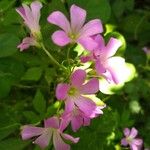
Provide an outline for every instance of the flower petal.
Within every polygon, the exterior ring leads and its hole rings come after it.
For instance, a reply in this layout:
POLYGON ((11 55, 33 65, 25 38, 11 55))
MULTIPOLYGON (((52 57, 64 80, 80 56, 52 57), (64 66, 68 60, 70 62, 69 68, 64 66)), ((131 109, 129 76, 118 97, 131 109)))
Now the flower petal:
POLYGON ((42 3, 39 2, 39 1, 35 1, 31 3, 31 8, 33 16, 34 19, 36 23, 38 23, 40 18, 40 10, 42 7, 42 3))
POLYGON ((20 8, 16 8, 16 10, 23 19, 26 20, 26 16, 25 11, 23 7, 18 7, 20 8))
POLYGON ((79 115, 75 115, 77 116, 73 116, 71 122, 72 129, 75 133, 83 124, 83 118, 79 115))
POLYGON ((126 79, 126 75, 127 69, 125 62, 125 59, 121 57, 112 57, 108 59, 107 62, 107 69, 110 73, 112 77, 112 80, 115 81, 113 82, 117 84, 120 83, 124 83, 126 79))
POLYGON ((138 139, 133 139, 132 144, 134 144, 138 146, 142 146, 143 142, 143 141, 144 140, 140 139, 136 138, 138 139))
POLYGON ((36 46, 36 42, 34 38, 30 37, 27 37, 23 39, 22 42, 23 43, 21 43, 16 47, 21 49, 19 50, 21 51, 28 49, 30 46, 36 46))
POLYGON ((99 91, 99 80, 95 78, 94 78, 90 80, 86 83, 87 84, 82 85, 80 92, 83 94, 93 94, 99 91))
POLYGON ((105 42, 103 37, 99 34, 95 36, 93 36, 93 38, 97 44, 98 44, 96 49, 97 49, 103 52, 103 51, 105 48, 105 42))
POLYGON ((59 11, 54 11, 56 12, 51 13, 48 17, 47 19, 49 23, 51 23, 58 26, 62 29, 67 33, 71 32, 70 31, 70 25, 68 20, 64 15, 63 13, 59 11))
POLYGON ((130 145, 131 150, 139 150, 138 146, 137 146, 133 144, 130 145))
POLYGON ((75 104, 79 107, 80 110, 84 112, 86 117, 90 117, 92 115, 96 108, 96 105, 91 99, 81 96, 79 97, 75 100, 75 104))
POLYGON ((102 33, 103 31, 103 29, 101 21, 99 19, 96 19, 92 20, 85 24, 82 29, 80 35, 82 37, 92 36, 98 34, 98 33, 102 33))
POLYGON ((25 22, 26 25, 31 29, 33 25, 33 21, 34 19, 30 8, 25 4, 23 4, 23 6, 25 13, 26 17, 24 18, 25 22))
POLYGON ((83 9, 75 5, 72 5, 70 9, 70 13, 71 27, 73 33, 78 33, 81 28, 83 25, 85 21, 86 17, 86 11, 83 9))
POLYGON ((44 124, 45 128, 49 128, 49 127, 58 129, 59 127, 59 121, 58 117, 54 117, 56 116, 49 118, 45 120, 44 119, 44 124))
POLYGON ((130 129, 129 128, 125 128, 124 131, 123 131, 125 136, 128 137, 130 133, 130 129))
POLYGON ((90 51, 94 50, 97 46, 97 43, 90 37, 81 37, 78 39, 78 43, 82 45, 85 49, 90 51))
POLYGON ((42 149, 46 148, 49 144, 52 136, 52 131, 48 129, 44 132, 43 133, 43 134, 36 139, 33 143, 39 145, 42 149))
POLYGON ((92 60, 93 59, 92 55, 89 55, 85 56, 81 56, 80 59, 82 63, 85 63, 92 60))
POLYGON ((62 139, 59 133, 58 132, 54 132, 53 137, 53 142, 55 150, 70 150, 70 145, 66 144, 62 139))
POLYGON ((30 125, 26 125, 22 127, 21 135, 23 140, 26 140, 32 138, 32 137, 41 135, 44 131, 44 128, 31 126, 30 125))
POLYGON ((134 128, 134 126, 131 130, 130 135, 128 135, 132 138, 135 138, 136 137, 138 133, 137 129, 134 128))
POLYGON ((69 85, 64 83, 59 83, 56 88, 56 96, 58 100, 62 100, 66 99, 69 88, 69 85))
POLYGON ((75 71, 74 71, 72 75, 71 76, 71 82, 73 86, 79 87, 84 83, 86 76, 86 72, 84 70, 80 69, 79 69, 75 71))
POLYGON ((70 39, 64 31, 60 30, 56 31, 52 34, 52 39, 55 44, 60 46, 64 46, 68 44, 69 42, 70 44, 70 39))
POLYGON ((75 138, 68 134, 62 133, 61 136, 65 139, 73 142, 74 143, 78 143, 79 139, 80 138, 75 138))
POLYGON ((61 117, 60 128, 59 128, 62 133, 64 130, 65 128, 66 130, 66 128, 69 124, 71 120, 72 114, 72 112, 68 113, 68 114, 64 112, 62 116, 61 117))
POLYGON ((108 57, 110 57, 114 55, 118 49, 122 44, 120 40, 114 38, 110 38, 110 39, 106 46, 105 51, 105 55, 108 57))
POLYGON ((123 138, 121 141, 121 145, 126 146, 128 145, 128 141, 127 143, 126 138, 123 138))
POLYGON ((101 62, 101 61, 97 59, 95 63, 95 68, 98 75, 102 75, 101 74, 106 72, 106 68, 105 67, 101 62))
POLYGON ((86 117, 84 117, 84 126, 89 126, 90 124, 91 119, 86 117))

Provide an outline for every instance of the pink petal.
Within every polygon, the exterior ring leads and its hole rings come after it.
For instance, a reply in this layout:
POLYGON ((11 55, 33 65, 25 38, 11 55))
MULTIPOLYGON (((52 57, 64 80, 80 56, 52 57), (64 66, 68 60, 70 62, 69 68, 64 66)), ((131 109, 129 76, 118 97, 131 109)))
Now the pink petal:
POLYGON ((134 127, 131 129, 130 135, 129 135, 131 138, 135 138, 137 136, 138 132, 134 127))
POLYGON ((80 35, 82 37, 92 36, 96 34, 104 32, 103 31, 103 29, 101 21, 99 19, 95 19, 93 20, 92 20, 85 24, 82 29, 80 35))
POLYGON ((66 99, 69 88, 69 85, 64 83, 59 83, 56 88, 56 96, 58 100, 62 100, 66 99))
POLYGON ((69 124, 71 120, 72 114, 71 112, 67 114, 65 112, 61 117, 60 128, 59 128, 61 132, 65 131, 63 130, 66 129, 66 128, 69 124))
POLYGON ((44 131, 44 128, 31 126, 29 125, 25 125, 27 126, 23 126, 23 130, 21 132, 22 139, 25 140, 32 138, 32 137, 41 135, 44 131))
POLYGON ((45 128, 49 128, 49 127, 58 129, 59 127, 59 121, 58 117, 54 117, 56 116, 52 117, 48 119, 44 120, 44 124, 45 128))
POLYGON ((68 20, 64 15, 64 14, 59 11, 54 11, 56 12, 51 13, 48 18, 47 17, 48 22, 58 26, 62 29, 67 33, 68 33, 72 30, 70 30, 70 25, 68 20))
POLYGON ((68 44, 69 42, 70 44, 70 39, 64 31, 60 30, 56 31, 52 34, 52 39, 55 44, 60 46, 64 46, 68 44))
POLYGON ((90 120, 92 119, 85 117, 84 118, 84 126, 89 126, 90 124, 90 120))
POLYGON ((71 121, 72 130, 75 132, 83 125, 83 118, 79 115, 75 116, 74 115, 71 121))
POLYGON ((65 108, 64 112, 61 117, 60 127, 60 131, 63 131, 69 124, 72 118, 72 113, 74 106, 74 102, 72 100, 68 100, 68 98, 65 102, 65 108))
POLYGON ((72 101, 69 97, 65 102, 65 113, 69 113, 73 111, 74 105, 73 99, 72 101))
POLYGON ((87 50, 91 51, 95 49, 97 47, 97 43, 90 37, 81 37, 78 39, 78 43, 79 43, 87 50))
POLYGON ((31 46, 36 46, 36 42, 34 38, 30 37, 27 37, 23 39, 21 44, 20 44, 16 47, 21 49, 19 50, 22 51, 29 48, 31 46))
POLYGON ((70 13, 71 27, 73 33, 78 33, 81 28, 83 25, 85 21, 86 17, 86 11, 83 9, 75 5, 72 5, 70 9, 70 13))
POLYGON ((63 133, 60 135, 65 139, 70 141, 74 143, 78 143, 79 139, 80 138, 75 138, 67 134, 63 133))
POLYGON ((105 55, 108 57, 110 57, 114 55, 118 49, 122 44, 120 40, 114 38, 110 38, 110 39, 106 46, 105 51, 105 55))
POLYGON ((30 8, 25 4, 23 4, 23 7, 25 12, 26 18, 24 18, 25 22, 26 25, 31 29, 33 26, 33 21, 34 19, 30 8))
POLYGON ((66 144, 62 139, 59 133, 58 132, 54 132, 53 137, 53 142, 55 150, 70 150, 70 145, 66 144))
POLYGON ((144 140, 140 139, 136 138, 138 139, 133 139, 132 144, 134 144, 138 146, 142 146, 143 142, 143 141, 144 140))
POLYGON ((139 147, 133 144, 130 145, 131 150, 141 150, 138 148, 139 147))
POLYGON ((87 55, 89 56, 81 56, 80 59, 82 63, 85 63, 92 60, 93 59, 92 55, 87 55))
POLYGON ((125 128, 124 131, 123 131, 125 136, 128 137, 130 133, 130 129, 129 128, 125 128))
POLYGON ((125 74, 126 76, 127 67, 126 67, 124 58, 120 57, 112 57, 108 59, 107 62, 107 69, 110 73, 114 82, 115 84, 116 82, 116 84, 125 82, 126 77, 125 74))
POLYGON ((98 45, 97 44, 97 49, 101 51, 103 51, 105 47, 105 42, 103 37, 99 34, 93 37, 93 38, 98 45))
POLYGON ((42 3, 39 2, 39 1, 35 1, 31 3, 31 8, 33 16, 37 24, 39 22, 40 16, 40 10, 42 7, 42 3))
POLYGON ((39 145, 42 149, 46 148, 49 144, 52 136, 52 131, 48 130, 44 132, 43 133, 43 134, 36 139, 33 143, 39 145))
POLYGON ((74 72, 73 73, 71 76, 71 82, 73 86, 79 87, 84 83, 86 76, 86 72, 84 70, 80 69, 79 69, 74 72))
POLYGON ((101 74, 106 72, 106 68, 105 67, 101 62, 101 61, 97 59, 95 63, 95 68, 98 75, 102 75, 101 74))
POLYGON ((80 92, 83 94, 93 94, 99 91, 99 80, 95 78, 94 78, 90 80, 86 83, 87 84, 82 85, 80 92))
POLYGON ((26 20, 26 16, 25 11, 23 7, 20 7, 16 9, 16 10, 24 20, 26 20))
POLYGON ((75 104, 78 106, 80 110, 84 112, 86 117, 90 117, 93 113, 96 107, 96 105, 91 99, 81 96, 79 97, 75 100, 75 104))
POLYGON ((100 115, 101 114, 103 114, 103 112, 104 111, 100 110, 106 107, 105 105, 103 106, 96 106, 96 108, 93 112, 93 113, 90 117, 90 118, 94 118, 100 115))
POLYGON ((126 146, 128 145, 128 143, 124 137, 121 141, 121 145, 126 146))

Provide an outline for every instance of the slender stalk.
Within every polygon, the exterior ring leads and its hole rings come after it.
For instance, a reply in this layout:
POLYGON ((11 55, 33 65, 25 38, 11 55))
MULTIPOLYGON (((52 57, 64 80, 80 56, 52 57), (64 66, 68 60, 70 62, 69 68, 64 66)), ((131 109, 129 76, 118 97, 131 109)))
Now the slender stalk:
POLYGON ((66 68, 58 63, 58 62, 49 52, 42 43, 41 46, 42 48, 46 54, 54 64, 55 64, 59 67, 66 70, 66 68))
POLYGON ((67 59, 69 67, 69 71, 71 72, 71 68, 70 59, 70 51, 71 47, 69 47, 67 53, 67 59))

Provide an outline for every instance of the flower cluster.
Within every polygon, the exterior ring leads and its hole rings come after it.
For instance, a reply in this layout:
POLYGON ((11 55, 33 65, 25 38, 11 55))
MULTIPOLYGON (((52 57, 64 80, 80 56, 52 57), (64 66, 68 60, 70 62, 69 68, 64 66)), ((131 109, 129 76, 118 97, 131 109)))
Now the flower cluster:
POLYGON ((122 139, 121 142, 122 145, 125 146, 129 145, 131 149, 132 150, 141 150, 142 149, 143 141, 142 139, 138 138, 136 138, 136 137, 138 133, 138 132, 134 127, 130 130, 129 128, 125 128, 124 131, 125 138, 122 139))
MULTIPOLYGON (((99 90, 100 85, 99 80, 100 76, 105 78, 109 83, 112 82, 116 84, 120 83, 121 79, 119 75, 120 67, 123 68, 125 61, 123 58, 114 55, 118 49, 121 45, 121 41, 113 37, 112 36, 106 45, 104 39, 104 38, 101 34, 103 31, 103 27, 100 19, 96 19, 92 20, 85 24, 86 16, 86 11, 83 9, 73 4, 70 9, 70 21, 65 17, 63 13, 59 11, 55 11, 50 14, 47 19, 49 23, 53 24, 61 28, 61 30, 55 31, 52 35, 52 41, 57 45, 61 47, 66 45, 71 46, 74 44, 80 44, 84 49, 87 55, 82 55, 79 59, 81 65, 89 61, 93 63, 96 77, 90 77, 86 70, 80 69, 73 67, 71 69, 68 73, 69 77, 62 82, 57 85, 55 95, 58 101, 64 102, 64 110, 60 112, 51 117, 44 120, 44 127, 36 127, 32 125, 27 125, 23 126, 21 134, 24 141, 33 137, 38 137, 32 142, 38 145, 43 149, 46 148, 49 144, 52 139, 55 150, 70 150, 70 145, 66 143, 66 139, 76 144, 79 140, 79 138, 74 138, 70 135, 63 133, 70 123, 72 128, 75 133, 82 126, 89 126, 91 119, 95 118, 103 114, 102 109, 107 106, 99 99, 99 103, 95 101, 92 97, 96 97, 96 94, 99 90)), ((42 36, 39 23, 40 17, 40 9, 42 8, 42 4, 36 1, 31 3, 30 7, 24 4, 22 7, 15 9, 21 16, 24 20, 25 25, 30 29, 30 36, 23 39, 22 43, 17 46, 22 51, 29 48, 31 46, 35 46, 42 49, 54 63, 66 71, 66 67, 58 63, 57 61, 49 52, 45 47, 42 40, 42 36)), ((129 130, 124 133, 128 137, 122 140, 122 144, 125 145, 130 144, 131 148, 138 144, 137 140, 133 140, 136 135, 133 136, 133 130, 130 135, 129 130)))

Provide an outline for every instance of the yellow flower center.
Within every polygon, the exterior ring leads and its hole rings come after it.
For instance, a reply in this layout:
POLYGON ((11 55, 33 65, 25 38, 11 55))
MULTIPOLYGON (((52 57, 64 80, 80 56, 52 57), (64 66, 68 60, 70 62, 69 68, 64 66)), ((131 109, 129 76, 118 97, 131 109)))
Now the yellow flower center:
POLYGON ((73 87, 71 87, 68 92, 69 97, 70 96, 74 96, 77 92, 77 89, 73 87))

